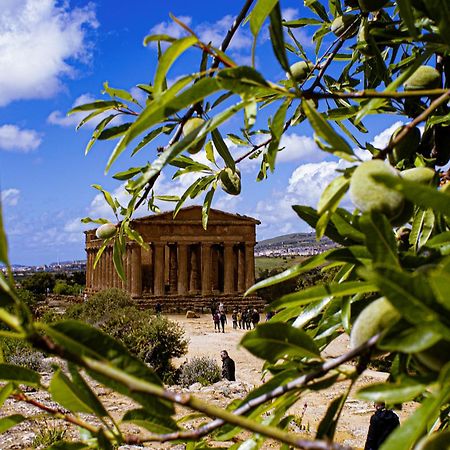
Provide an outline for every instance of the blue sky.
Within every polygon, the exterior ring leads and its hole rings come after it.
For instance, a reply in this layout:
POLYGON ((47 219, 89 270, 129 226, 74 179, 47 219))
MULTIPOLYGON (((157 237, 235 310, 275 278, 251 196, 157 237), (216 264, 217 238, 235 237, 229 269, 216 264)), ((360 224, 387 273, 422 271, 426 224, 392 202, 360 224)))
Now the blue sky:
MULTIPOLYGON (((0 174, 0 188, 11 259, 14 264, 38 264, 85 258, 83 226, 80 217, 112 217, 102 199, 90 185, 97 182, 124 200, 123 188, 120 183, 104 175, 104 168, 114 142, 107 141, 95 146, 88 156, 84 156, 84 148, 89 139, 92 126, 75 132, 76 117, 67 117, 66 113, 73 105, 101 98, 102 83, 106 81, 113 87, 131 89, 137 84, 152 81, 157 50, 142 45, 143 38, 151 32, 180 35, 180 28, 170 21, 169 11, 188 23, 204 41, 219 43, 243 2, 235 0, 226 2, 196 1, 160 1, 136 0, 129 2, 115 0, 79 1, 33 0, 3 0, 0 18, 0 174)), ((279 157, 275 174, 262 183, 256 183, 257 163, 246 161, 241 168, 243 175, 243 194, 239 198, 220 194, 215 199, 212 207, 257 217, 262 223, 258 230, 258 239, 307 229, 291 211, 290 205, 297 203, 315 206, 320 193, 342 163, 319 151, 307 126, 301 125, 289 131, 282 144, 285 148, 279 157)), ((284 76, 273 57, 266 31, 263 30, 257 55, 257 67, 268 79, 279 80, 284 76)), ((242 27, 232 44, 230 53, 238 62, 249 64, 251 37, 248 27, 242 27)), ((372 117, 366 124, 372 132, 363 139, 370 141, 376 138, 382 145, 390 133, 384 130, 395 122, 394 118, 382 121, 372 117)), ((192 53, 185 56, 169 73, 169 81, 197 69, 198 55, 192 53)), ((171 182, 169 174, 158 181, 158 193, 181 194, 191 180, 171 182)), ((154 146, 133 161, 124 155, 115 165, 116 172, 154 158, 154 146)), ((288 20, 301 16, 302 1, 283 1, 283 16, 288 20)), ((311 38, 313 31, 307 29, 297 34, 312 56, 311 38)), ((240 124, 236 117, 220 129, 224 134, 238 131, 240 124)), ((267 114, 262 111, 258 122, 263 128, 266 124, 267 114)), ((239 155, 243 150, 230 146, 233 154, 239 155)), ((172 208, 166 202, 160 206, 167 211, 172 208)))

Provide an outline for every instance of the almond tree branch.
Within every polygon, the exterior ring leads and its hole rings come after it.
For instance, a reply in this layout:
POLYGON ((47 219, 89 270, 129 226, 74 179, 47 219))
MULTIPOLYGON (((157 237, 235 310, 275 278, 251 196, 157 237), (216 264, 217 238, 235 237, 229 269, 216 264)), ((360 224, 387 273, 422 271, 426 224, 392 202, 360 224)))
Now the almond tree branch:
POLYGON ((409 123, 404 126, 403 128, 376 157, 376 159, 385 159, 390 152, 396 145, 403 140, 412 129, 422 122, 427 120, 427 119, 432 112, 444 103, 447 102, 450 96, 450 90, 445 90, 445 92, 431 103, 428 108, 423 111, 422 113, 409 123))

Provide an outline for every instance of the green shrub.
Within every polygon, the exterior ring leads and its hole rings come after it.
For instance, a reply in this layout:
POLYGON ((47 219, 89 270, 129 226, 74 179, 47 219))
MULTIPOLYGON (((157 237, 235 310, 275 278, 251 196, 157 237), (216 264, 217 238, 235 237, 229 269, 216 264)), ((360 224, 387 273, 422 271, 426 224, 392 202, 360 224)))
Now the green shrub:
POLYGON ((34 350, 29 344, 22 340, 9 338, 0 338, 0 346, 4 359, 6 363, 12 364, 28 368, 33 370, 40 371, 42 368, 42 361, 45 356, 42 352, 34 350))
POLYGON ((76 284, 71 285, 64 281, 65 280, 61 280, 57 279, 53 291, 54 294, 63 295, 79 295, 82 290, 83 290, 83 286, 76 284))
POLYGON ((59 442, 63 441, 66 435, 66 430, 63 428, 49 425, 45 424, 46 425, 38 429, 31 445, 34 448, 47 448, 59 442))
POLYGON ((183 386, 189 386, 198 382, 205 386, 220 381, 221 377, 221 370, 215 359, 205 356, 195 357, 180 367, 179 384, 183 386))
POLYGON ((64 319, 77 319, 96 326, 113 337, 121 341, 128 349, 132 353, 150 365, 164 381, 175 372, 171 362, 171 358, 183 356, 187 351, 188 342, 184 337, 184 330, 178 323, 171 321, 164 316, 153 316, 150 311, 143 311, 138 309, 129 295, 124 291, 117 289, 108 289, 94 295, 84 303, 71 306, 64 315, 64 319))

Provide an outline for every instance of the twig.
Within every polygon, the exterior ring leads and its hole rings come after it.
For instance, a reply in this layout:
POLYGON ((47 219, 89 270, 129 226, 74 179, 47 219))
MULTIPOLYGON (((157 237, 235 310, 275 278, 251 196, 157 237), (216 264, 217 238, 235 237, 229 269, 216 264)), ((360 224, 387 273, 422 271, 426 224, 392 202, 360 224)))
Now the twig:
POLYGON ((386 157, 395 146, 404 139, 411 130, 423 121, 425 121, 432 112, 449 99, 450 95, 450 90, 446 90, 442 95, 434 100, 422 113, 409 123, 405 125, 401 131, 392 139, 384 149, 377 155, 375 159, 385 159, 386 157))

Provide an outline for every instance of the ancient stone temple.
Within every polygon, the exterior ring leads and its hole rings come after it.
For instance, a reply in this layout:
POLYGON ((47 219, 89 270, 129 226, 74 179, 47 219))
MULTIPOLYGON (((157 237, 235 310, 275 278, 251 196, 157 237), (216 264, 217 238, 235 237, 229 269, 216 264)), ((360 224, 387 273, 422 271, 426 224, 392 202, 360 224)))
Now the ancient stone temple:
POLYGON ((243 294, 255 281, 255 270, 254 251, 256 226, 260 222, 252 218, 210 209, 207 231, 202 228, 200 205, 181 209, 174 220, 172 212, 149 216, 134 220, 131 226, 138 231, 149 246, 148 251, 132 241, 127 243, 124 265, 126 273, 126 282, 122 281, 114 270, 112 245, 105 250, 94 270, 93 265, 97 250, 102 245, 102 240, 96 238, 95 230, 86 231, 87 270, 86 275, 86 292, 90 294, 111 287, 123 288, 129 292, 133 298, 145 305, 153 305, 159 302, 166 311, 180 311, 188 309, 201 310, 210 306, 212 302, 224 302, 227 306, 248 305, 262 306, 261 301, 258 297, 243 298, 243 294))

